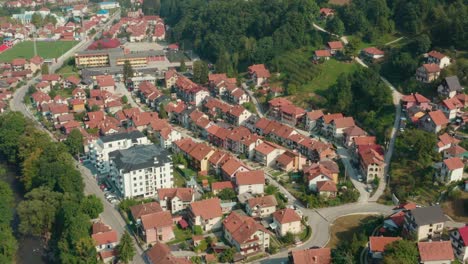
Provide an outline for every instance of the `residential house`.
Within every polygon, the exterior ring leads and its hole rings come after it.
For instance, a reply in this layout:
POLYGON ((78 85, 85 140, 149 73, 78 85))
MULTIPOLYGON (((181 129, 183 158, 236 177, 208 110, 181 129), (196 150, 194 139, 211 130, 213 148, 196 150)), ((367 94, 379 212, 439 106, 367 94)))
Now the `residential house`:
POLYGON ((141 216, 141 224, 139 227, 146 243, 147 244, 152 244, 156 242, 166 242, 171 240, 175 238, 173 230, 173 223, 171 213, 167 211, 160 211, 147 214, 141 216))
POLYGON ((276 159, 282 154, 286 151, 281 147, 273 143, 272 143, 265 141, 255 147, 254 152, 254 160, 264 165, 264 166, 273 167, 275 164, 276 159))
POLYGON ((34 56, 29 60, 29 64, 30 70, 34 73, 40 70, 41 70, 42 65, 44 61, 44 59, 39 56, 34 56))
POLYGON ((227 180, 231 180, 234 181, 234 178, 238 172, 244 172, 249 171, 248 167, 236 158, 231 158, 228 160, 222 165, 221 170, 223 178, 227 180))
POLYGON ((80 88, 75 88, 72 92, 72 97, 73 99, 77 99, 86 100, 86 93, 84 89, 80 88))
POLYGON ((418 93, 412 93, 409 95, 404 95, 401 100, 403 109, 407 110, 415 106, 424 111, 425 110, 430 110, 431 108, 430 103, 431 101, 422 95, 418 93))
POLYGON ((281 122, 292 126, 296 126, 302 119, 305 116, 306 112, 305 110, 292 104, 281 107, 280 111, 281 113, 281 122))
POLYGON ((250 217, 237 214, 236 212, 232 212, 230 215, 223 220, 223 224, 224 238, 233 246, 234 246, 241 255, 247 255, 254 254, 260 252, 265 252, 269 248, 270 242, 270 234, 261 224, 257 223, 254 219, 250 217))
POLYGON ((443 158, 446 159, 456 157, 463 159, 465 159, 466 158, 468 153, 467 150, 460 146, 456 145, 454 145, 443 151, 443 158))
POLYGON ((461 86, 458 77, 455 75, 453 76, 446 77, 438 87, 437 91, 440 96, 445 97, 452 98, 456 96, 457 94, 462 92, 464 88, 461 86))
POLYGON ((191 203, 195 201, 195 191, 190 188, 162 188, 157 190, 158 194, 157 198, 161 206, 164 211, 169 210, 173 215, 187 208, 191 203))
POLYGON ((438 133, 443 129, 446 127, 449 122, 449 121, 445 115, 441 110, 435 110, 437 111, 432 111, 424 115, 419 121, 419 125, 423 130, 434 133, 438 133))
POLYGON ((171 253, 171 249, 165 244, 157 242, 157 243, 152 246, 147 252, 146 250, 146 257, 151 264, 191 264, 191 261, 186 259, 187 258, 180 257, 176 257, 171 253))
POLYGON ((211 156, 208 161, 209 161, 209 169, 208 173, 219 176, 224 177, 221 172, 221 168, 228 160, 233 159, 234 159, 234 157, 228 153, 220 150, 215 150, 215 152, 211 156))
POLYGON ((96 79, 96 84, 102 92, 103 91, 114 93, 115 91, 115 82, 112 76, 110 75, 100 75, 95 77, 96 79))
POLYGON ((92 234, 91 236, 94 241, 97 253, 101 253, 100 252, 112 251, 114 250, 118 243, 118 239, 117 232, 114 230, 109 226, 99 221, 92 224, 92 234))
POLYGON ((330 8, 320 8, 320 14, 321 18, 326 18, 333 17, 335 13, 335 10, 330 8))
POLYGON ((316 184, 316 192, 321 196, 329 198, 333 198, 337 196, 338 190, 336 185, 335 182, 327 180, 323 181, 318 181, 316 184))
POLYGON ((130 211, 132 215, 134 221, 136 225, 142 225, 141 218, 143 215, 147 215, 158 212, 162 212, 163 210, 159 203, 157 202, 151 202, 147 203, 143 203, 135 205, 130 207, 130 211))
POLYGON ((85 101, 81 99, 71 99, 70 102, 71 108, 72 106, 72 111, 76 113, 85 111, 86 110, 85 105, 85 101))
POLYGON ((349 148, 350 147, 351 147, 354 141, 354 138, 359 137, 365 137, 367 136, 367 132, 357 126, 351 126, 353 127, 349 127, 343 130, 343 136, 344 134, 343 141, 345 146, 349 148))
POLYGON ((331 127, 332 134, 334 138, 342 138, 343 136, 344 130, 348 128, 354 127, 355 125, 354 119, 351 117, 345 117, 341 118, 337 118, 331 121, 331 127))
POLYGON ((385 162, 384 151, 380 145, 363 145, 358 147, 358 156, 361 171, 369 184, 376 178, 383 179, 386 164, 385 162))
POLYGON ((219 182, 215 182, 211 183, 211 190, 214 195, 215 195, 219 194, 222 190, 226 189, 230 189, 234 190, 235 188, 234 183, 231 181, 223 181, 219 182))
POLYGON ((268 69, 267 70, 264 64, 257 64, 248 67, 249 74, 255 86, 258 87, 267 82, 270 77, 270 73, 268 69))
POLYGON ((322 110, 314 110, 306 113, 305 124, 305 128, 307 131, 311 131, 314 130, 317 126, 317 122, 324 114, 322 110))
POLYGON ((453 251, 457 259, 463 263, 465 263, 468 259, 468 226, 466 226, 459 228, 455 229, 450 232, 450 238, 452 245, 453 251))
POLYGON ((63 88, 76 88, 81 83, 81 79, 79 77, 72 75, 71 75, 64 80, 63 84, 63 88))
POLYGON ((454 121, 463 111, 464 105, 455 97, 451 98, 449 98, 442 101, 439 106, 439 109, 443 111, 446 116, 449 120, 450 121, 454 121))
POLYGON ((296 171, 302 170, 303 166, 305 166, 306 162, 306 158, 296 151, 291 151, 287 150, 282 154, 275 160, 275 167, 285 172, 296 171))
POLYGON ((36 90, 41 92, 46 93, 48 94, 51 90, 51 86, 49 82, 45 81, 42 81, 38 83, 35 86, 36 90))
POLYGON ((425 264, 448 264, 452 263, 455 259, 452 247, 450 241, 431 241, 429 242, 418 242, 418 249, 420 257, 420 263, 425 264))
POLYGON ((266 195, 268 196, 263 196, 255 197, 248 199, 246 205, 246 211, 248 215, 254 218, 265 218, 271 216, 276 210, 277 203, 276 199, 274 195, 266 195))
POLYGON ((257 170, 253 171, 239 172, 235 175, 236 180, 237 193, 240 194, 246 193, 255 194, 263 194, 264 192, 265 178, 264 171, 262 170, 257 170))
POLYGON ((329 60, 332 56, 330 50, 315 50, 313 60, 317 62, 318 61, 325 60, 329 60))
POLYGON ((382 259, 384 255, 385 249, 385 247, 392 243, 396 241, 402 240, 402 238, 400 237, 392 237, 374 236, 370 236, 368 245, 369 251, 369 255, 374 259, 382 259))
POLYGON ((276 226, 276 230, 277 234, 281 236, 285 236, 288 233, 297 234, 301 232, 301 218, 296 212, 296 211, 290 208, 284 208, 286 209, 279 210, 273 213, 273 225, 276 226))
POLYGON ((440 65, 435 64, 431 63, 433 64, 424 64, 416 70, 416 80, 426 83, 428 83, 432 82, 438 78, 440 74, 441 70, 439 66, 440 65))
POLYGON ((406 235, 411 237, 414 233, 415 238, 419 241, 424 241, 424 240, 440 238, 442 234, 444 228, 444 224, 447 220, 447 219, 440 206, 436 205, 437 206, 422 207, 407 211, 405 215, 404 231, 406 235))
POLYGON ((222 220, 222 212, 219 198, 209 198, 211 199, 202 200, 194 202, 190 204, 188 214, 189 222, 192 227, 196 226, 200 226, 204 232, 207 232, 221 228, 222 220))
POLYGON ((369 48, 364 48, 361 53, 362 55, 366 57, 374 60, 378 59, 383 58, 385 54, 384 51, 381 50, 375 47, 367 47, 369 48))
POLYGON ((327 43, 327 49, 331 51, 329 52, 333 55, 336 55, 338 51, 339 52, 342 52, 344 49, 343 43, 340 41, 332 41, 327 43))
POLYGON ((451 63, 451 61, 449 57, 437 51, 433 51, 435 50, 431 51, 427 54, 428 56, 428 63, 430 63, 438 65, 440 69, 442 69, 450 65, 451 63))
POLYGON ((438 174, 438 180, 443 183, 447 184, 453 182, 459 181, 463 179, 464 169, 464 164, 462 160, 460 158, 456 157, 452 157, 452 158, 445 159, 442 163, 441 169, 440 170, 440 174, 438 174))
POLYGON ((60 83, 62 79, 62 77, 60 75, 56 74, 43 74, 42 77, 42 81, 48 82, 52 87, 53 87, 60 83))
POLYGON ((230 109, 226 114, 226 121, 231 124, 235 126, 240 126, 253 114, 250 112, 242 106, 240 105, 236 105, 230 109))
POLYGON ((52 102, 52 100, 48 94, 38 91, 31 95, 31 99, 33 106, 34 106, 38 109, 40 109, 41 106, 45 104, 48 104, 52 102))
POLYGON ((324 160, 317 163, 314 163, 309 166, 303 168, 304 180, 307 184, 307 185, 310 190, 317 191, 317 183, 321 181, 331 181, 338 184, 338 179, 339 169, 338 165, 333 161, 329 160, 324 160))
POLYGON ((21 58, 16 58, 11 61, 11 64, 10 64, 13 71, 23 71, 29 69, 29 65, 26 60, 27 59, 21 58))
POLYGON ((308 248, 310 249, 297 250, 290 252, 289 255, 290 263, 295 264, 332 264, 332 260, 331 249, 329 248, 308 248))
POLYGON ((332 114, 328 113, 328 114, 322 116, 319 120, 319 126, 322 130, 323 132, 328 134, 332 134, 333 129, 331 127, 331 122, 336 119, 342 118, 344 117, 343 114, 339 113, 336 113, 332 114))

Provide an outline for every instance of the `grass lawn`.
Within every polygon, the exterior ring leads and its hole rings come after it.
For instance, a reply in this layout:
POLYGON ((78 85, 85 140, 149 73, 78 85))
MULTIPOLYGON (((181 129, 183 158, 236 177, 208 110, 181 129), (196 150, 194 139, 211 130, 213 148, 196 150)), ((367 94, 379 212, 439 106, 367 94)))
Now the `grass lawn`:
POLYGON ((334 221, 330 229, 331 235, 329 243, 328 241, 327 247, 335 248, 340 242, 346 242, 350 243, 352 240, 354 234, 358 234, 363 232, 361 225, 363 221, 367 221, 377 217, 374 216, 364 215, 352 215, 341 217, 334 221))
MULTIPOLYGON (((54 42, 36 41, 37 50, 37 54, 42 57, 46 59, 56 58, 60 56, 69 50, 79 42, 77 41, 52 41, 54 42)), ((0 62, 9 62, 15 58, 22 58, 29 59, 34 56, 34 45, 33 41, 26 41, 19 43, 12 48, 0 54, 0 62)))
POLYGON ((175 186, 178 187, 184 187, 186 182, 185 178, 181 175, 177 169, 174 169, 174 176, 175 186))
POLYGON ((452 201, 448 201, 443 203, 442 206, 444 213, 445 213, 454 219, 454 220, 462 222, 468 222, 468 193, 463 191, 461 191, 461 197, 452 201))
MULTIPOLYGON (((385 45, 387 43, 395 40, 401 37, 402 36, 398 34, 400 33, 394 33, 392 34, 389 33, 381 35, 379 38, 370 43, 362 41, 361 41, 359 46, 358 49, 359 50, 369 47, 381 47, 385 45)), ((355 38, 358 36, 350 36, 347 38, 355 38)))
POLYGON ((192 236, 192 232, 190 228, 185 229, 185 230, 180 228, 177 224, 176 226, 173 231, 174 231, 175 239, 167 243, 168 244, 176 244, 181 242, 190 240, 192 236))
POLYGON ((80 75, 75 69, 73 66, 69 65, 65 65, 56 71, 56 73, 61 75, 65 78, 69 77, 70 76, 74 76, 79 77, 80 75))
POLYGON ((56 94, 62 96, 64 98, 69 98, 73 95, 72 94, 73 89, 57 89, 59 90, 55 90, 56 94))

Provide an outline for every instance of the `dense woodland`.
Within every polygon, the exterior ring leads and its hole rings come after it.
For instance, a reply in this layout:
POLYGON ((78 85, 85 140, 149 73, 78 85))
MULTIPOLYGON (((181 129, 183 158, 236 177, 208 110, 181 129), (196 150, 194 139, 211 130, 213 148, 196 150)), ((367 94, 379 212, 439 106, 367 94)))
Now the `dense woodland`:
MULTIPOLYGON (((49 252, 49 263, 97 263, 95 247, 90 235, 91 224, 90 219, 96 218, 103 208, 100 200, 94 196, 87 196, 83 195, 84 185, 80 173, 75 167, 69 151, 76 148, 75 143, 68 141, 64 144, 51 141, 48 135, 38 130, 18 112, 10 112, 0 116, 0 153, 9 163, 17 165, 21 174, 20 180, 26 193, 25 198, 17 207, 17 211, 20 221, 19 230, 22 235, 29 235, 41 237, 47 241, 49 252)), ((7 217, 0 220, 0 226, 10 222, 7 212, 8 208, 1 207, 2 215, 7 217)), ((2 199, 6 196, 4 192, 0 185, 2 199)), ((7 192, 6 201, 10 199, 7 192)), ((2 203, 3 207, 10 203, 2 203)), ((10 261, 0 261, 5 264, 10 261)), ((9 238, 2 233, 2 237, 9 238)))

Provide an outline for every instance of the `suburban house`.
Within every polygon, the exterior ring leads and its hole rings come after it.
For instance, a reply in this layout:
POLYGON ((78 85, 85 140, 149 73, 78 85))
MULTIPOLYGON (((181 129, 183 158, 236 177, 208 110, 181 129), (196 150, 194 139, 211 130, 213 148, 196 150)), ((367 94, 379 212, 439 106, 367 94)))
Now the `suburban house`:
POLYGON ((331 121, 331 128, 332 134, 334 138, 339 138, 343 137, 344 130, 351 127, 355 126, 355 123, 353 117, 343 117, 341 118, 337 118, 331 121))
POLYGON ((110 75, 99 75, 101 76, 96 76, 96 84, 99 88, 102 91, 106 91, 112 93, 116 92, 115 91, 115 82, 112 76, 110 75))
POLYGON ((434 133, 438 133, 439 132, 446 127, 449 122, 449 121, 445 115, 441 110, 435 110, 437 111, 432 111, 424 115, 419 121, 419 125, 423 130, 434 133))
POLYGON ((415 106, 422 110, 426 110, 431 109, 431 107, 429 103, 431 102, 429 99, 418 93, 410 93, 412 94, 403 96, 401 100, 403 109, 407 109, 411 108, 415 106))
POLYGON ((221 206, 219 198, 212 198, 204 200, 196 201, 190 204, 188 214, 189 222, 192 227, 196 226, 200 226, 204 232, 208 232, 212 230, 219 229, 222 223, 222 213, 221 206))
POLYGON ((439 65, 433 63, 431 64, 424 64, 416 70, 416 80, 426 83, 429 83, 435 80, 439 77, 441 70, 439 66, 439 65))
POLYGON ((324 114, 322 110, 314 110, 306 113, 305 122, 305 127, 307 131, 311 131, 315 129, 317 125, 317 122, 324 114))
POLYGON ((439 107, 450 121, 453 121, 463 112, 464 104, 459 101, 456 97, 451 97, 453 98, 448 98, 442 101, 439 107))
POLYGON ((252 217, 257 218, 263 218, 271 216, 276 210, 277 203, 276 199, 274 195, 266 195, 268 196, 263 196, 251 198, 247 200, 246 209, 247 214, 252 217))
POLYGON ((331 248, 310 248, 306 249, 293 251, 289 253, 289 257, 290 263, 295 264, 332 264, 331 248))
POLYGON ((382 259, 385 251, 385 247, 390 244, 394 242, 403 239, 400 237, 390 237, 376 236, 372 236, 370 237, 369 238, 369 242, 368 246, 369 250, 369 254, 372 258, 377 259, 382 259))
POLYGON ((317 183, 321 181, 331 181, 337 184, 338 178, 339 169, 338 165, 334 162, 329 160, 325 160, 317 163, 314 163, 309 166, 303 168, 304 176, 304 180, 310 190, 317 191, 317 183))
POLYGON ((375 145, 363 145, 358 147, 358 154, 360 167, 362 172, 366 178, 368 183, 372 182, 376 178, 383 179, 384 175, 384 169, 386 164, 385 162, 384 151, 380 145, 373 144, 375 145))
POLYGON ((132 213, 133 220, 136 224, 137 225, 141 225, 141 216, 163 211, 159 203, 155 202, 152 202, 148 203, 144 203, 136 205, 130 207, 131 215, 132 213))
POLYGON ((195 191, 190 188, 162 188, 157 190, 158 194, 158 200, 161 206, 164 211, 168 210, 173 214, 177 213, 187 208, 191 203, 195 201, 195 191))
POLYGON ((256 87, 260 86, 266 82, 267 82, 270 77, 270 73, 268 69, 267 70, 264 64, 254 64, 256 65, 249 66, 248 69, 249 74, 253 82, 256 87))
POLYGON ((254 152, 254 159, 258 162, 265 166, 272 167, 274 166, 275 162, 275 161, 279 156, 285 152, 285 150, 275 144, 268 142, 265 141, 255 147, 254 152))
POLYGON ((438 65, 440 69, 442 69, 450 65, 451 63, 451 61, 449 57, 437 51, 433 51, 435 50, 431 51, 427 54, 428 56, 428 63, 438 64, 436 65, 438 65))
POLYGON ((234 183, 231 181, 222 181, 220 182, 213 182, 211 185, 211 190, 214 195, 216 195, 220 192, 225 189, 229 189, 234 190, 235 188, 234 183))
POLYGON ((159 242, 155 244, 147 251, 146 252, 146 257, 151 264, 191 264, 191 261, 186 259, 187 258, 180 257, 176 257, 171 253, 171 249, 166 244, 160 243, 159 242))
POLYGON ((336 185, 335 182, 327 180, 325 181, 318 181, 316 184, 316 192, 323 197, 332 198, 336 197, 338 190, 336 185))
POLYGON ((447 184, 452 182, 459 181, 463 179, 464 164, 462 160, 460 158, 456 157, 452 157, 452 158, 445 159, 442 163, 440 171, 440 173, 438 176, 438 180, 443 183, 447 184))
POLYGON ((112 251, 114 250, 118 243, 118 239, 117 232, 114 230, 109 226, 99 221, 92 224, 92 239, 94 240, 97 252, 112 251))
POLYGON ((264 192, 265 178, 264 171, 262 170, 254 170, 256 171, 238 172, 235 177, 236 179, 236 185, 237 193, 240 194, 248 193, 253 194, 263 194, 264 192))
POLYGON ((349 127, 343 130, 343 141, 344 145, 348 147, 352 146, 353 142, 354 142, 354 138, 359 137, 365 137, 367 136, 367 132, 361 128, 355 125, 356 126, 349 127))
POLYGON ((447 219, 442 210, 440 206, 436 205, 438 206, 433 206, 417 208, 407 211, 405 215, 405 221, 403 229, 407 236, 412 236, 413 233, 418 241, 423 241, 429 239, 433 239, 438 238, 442 235, 444 224, 447 219))
POLYGON ((314 53, 314 61, 325 60, 329 60, 332 56, 330 50, 315 50, 314 53))
POLYGON ((361 53, 362 53, 362 55, 368 58, 376 60, 377 59, 383 58, 385 53, 381 50, 375 47, 367 47, 369 48, 364 48, 361 53))
POLYGON ((276 164, 276 168, 280 170, 288 172, 293 171, 300 171, 306 163, 306 158, 296 151, 291 151, 287 150, 277 158, 275 162, 276 164))
POLYGON ((253 254, 258 252, 262 252, 266 251, 269 247, 270 243, 270 233, 260 224, 256 222, 253 218, 246 216, 240 215, 233 211, 230 215, 223 220, 223 225, 224 237, 230 244, 234 246, 241 255, 248 255, 253 254))
POLYGON ((320 8, 320 14, 321 18, 326 18, 333 17, 335 13, 335 10, 330 8, 320 8))
POLYGON ((141 228, 141 233, 143 234, 144 240, 147 244, 151 244, 159 241, 162 242, 166 242, 175 238, 172 225, 173 225, 172 217, 170 212, 166 211, 162 211, 156 212, 150 214, 146 214, 141 216, 141 225, 138 227, 141 228))
POLYGON ((293 234, 297 234, 301 232, 301 218, 296 212, 296 211, 290 208, 284 208, 286 209, 279 210, 273 213, 273 225, 274 227, 275 225, 277 234, 281 236, 285 236, 288 232, 293 234))
POLYGON ((461 86, 458 77, 455 75, 453 76, 446 77, 438 87, 437 91, 440 96, 445 97, 452 98, 456 96, 457 94, 462 92, 464 88, 461 86))
POLYGON ((465 263, 468 259, 468 226, 465 226, 451 231, 450 235, 450 239, 452 244, 453 251, 457 259, 463 263, 465 263))
POLYGON ((455 259, 454 255, 450 241, 431 241, 429 242, 418 242, 418 247, 420 258, 420 263, 425 264, 432 264, 436 263, 439 264, 450 264, 455 259))
POLYGON ((441 152, 453 146, 459 145, 457 144, 460 143, 460 140, 453 137, 446 133, 444 133, 438 137, 439 139, 438 143, 437 144, 437 151, 440 152, 441 152))
POLYGON ((340 41, 332 41, 327 43, 327 49, 331 51, 329 52, 333 55, 336 55, 337 52, 340 52, 344 50, 344 47, 342 42, 340 41))
POLYGON ((248 167, 240 161, 239 160, 234 158, 231 158, 228 160, 222 165, 221 170, 222 175, 224 179, 234 181, 234 178, 238 172, 244 172, 249 171, 248 167))

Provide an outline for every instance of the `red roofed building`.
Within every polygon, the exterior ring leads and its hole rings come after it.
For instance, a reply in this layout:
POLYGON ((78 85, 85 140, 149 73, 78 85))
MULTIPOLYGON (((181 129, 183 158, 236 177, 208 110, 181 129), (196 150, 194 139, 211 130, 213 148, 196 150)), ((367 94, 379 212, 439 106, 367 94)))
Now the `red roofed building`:
POLYGON ((432 64, 434 63, 430 64, 424 64, 416 70, 416 80, 426 83, 429 83, 437 79, 440 75, 441 70, 438 64, 432 64))
POLYGON ((230 189, 234 190, 234 185, 232 181, 224 181, 220 182, 213 182, 211 185, 211 190, 214 195, 216 195, 221 191, 224 189, 230 189))
POLYGON ((172 217, 170 212, 166 211, 162 211, 160 212, 155 212, 150 214, 142 215, 141 218, 141 224, 138 229, 140 230, 145 242, 148 244, 156 242, 166 242, 175 238, 172 225, 173 225, 172 217))
POLYGON ((256 64, 248 67, 249 74, 256 87, 260 86, 266 82, 267 82, 270 77, 270 73, 268 69, 266 68, 264 64, 256 64))
POLYGON ((463 263, 465 263, 468 259, 468 226, 466 226, 453 230, 450 234, 450 238, 455 256, 463 263))
POLYGON ((332 41, 327 43, 327 47, 330 51, 332 55, 335 55, 337 51, 341 51, 344 50, 344 47, 342 42, 340 41, 332 41))
POLYGON ((334 16, 335 12, 335 10, 330 8, 320 8, 320 14, 322 18, 326 18, 334 16))
POLYGON ((247 214, 255 218, 263 218, 271 216, 276 210, 277 203, 276 199, 274 195, 268 195, 266 196, 261 196, 248 199, 246 205, 246 210, 247 214))
POLYGON ((189 188, 162 188, 158 190, 158 200, 160 203, 163 210, 169 210, 173 214, 181 211, 187 208, 191 203, 195 201, 195 193, 193 189, 189 188))
POLYGON ((99 88, 102 91, 106 91, 112 93, 116 92, 115 91, 115 82, 112 76, 110 75, 99 75, 101 76, 96 76, 96 84, 99 88))
POLYGON ((267 166, 271 167, 275 165, 275 162, 278 157, 286 151, 281 147, 273 143, 264 141, 266 142, 264 142, 255 147, 254 152, 254 159, 265 166, 267 166))
POLYGON ((316 128, 317 122, 324 114, 322 110, 314 110, 306 113, 306 118, 304 119, 305 123, 305 128, 309 131, 310 131, 316 128))
POLYGON ((418 247, 420 258, 420 263, 426 264, 439 263, 451 263, 455 259, 451 243, 450 241, 433 241, 431 242, 418 242, 418 247))
POLYGON ((234 246, 241 255, 247 255, 265 251, 269 248, 270 242, 270 233, 260 224, 250 217, 240 215, 233 211, 229 216, 224 219, 223 222, 224 238, 233 246, 234 246))
POLYGON ((318 181, 316 185, 317 191, 318 194, 325 197, 336 197, 338 190, 336 184, 332 181, 318 181))
POLYGON ((222 175, 224 179, 233 181, 233 179, 236 175, 238 172, 242 172, 249 171, 248 167, 236 158, 231 158, 224 163, 221 168, 222 175))
POLYGON ((52 100, 48 94, 38 91, 31 95, 32 102, 39 110, 39 107, 43 104, 47 104, 52 102, 52 100))
POLYGON ((96 247, 96 251, 100 252, 105 251, 110 251, 114 249, 118 243, 118 239, 117 232, 111 229, 110 226, 103 224, 105 223, 99 222, 97 222, 93 224, 92 229, 92 239, 94 240, 96 247))
POLYGON ((264 171, 262 170, 256 170, 254 171, 238 172, 236 175, 236 185, 237 193, 240 194, 248 193, 253 194, 263 194, 264 192, 265 178, 264 171))
POLYGON ((440 103, 440 108, 444 113, 449 120, 452 121, 454 120, 462 114, 464 113, 463 108, 464 108, 464 104, 457 98, 456 97, 452 97, 444 100, 440 103))
POLYGON ((211 199, 202 200, 191 203, 189 207, 188 218, 189 216, 189 222, 191 226, 200 226, 204 232, 212 231, 211 230, 220 228, 222 223, 221 219, 222 215, 222 211, 219 198, 209 198, 211 199))
POLYGON ((375 47, 367 47, 369 48, 365 48, 362 50, 362 54, 367 57, 371 59, 379 59, 383 57, 384 57, 384 51, 381 50, 375 47))
POLYGON ((383 254, 385 251, 385 247, 390 244, 394 242, 403 239, 400 237, 394 237, 372 236, 370 237, 369 238, 369 242, 368 246, 369 250, 369 254, 375 259, 381 259, 383 258, 383 254))
POLYGON ((338 181, 339 168, 337 164, 333 161, 329 160, 325 160, 318 163, 314 163, 309 166, 303 168, 304 178, 304 182, 306 182, 309 189, 314 191, 318 191, 317 186, 318 182, 323 181, 331 181, 336 184, 338 181))
POLYGON ((428 63, 431 63, 436 64, 442 69, 450 65, 451 63, 451 61, 449 57, 437 51, 433 50, 434 51, 430 51, 427 55, 428 55, 428 63))
POLYGON ((320 128, 321 128, 324 133, 330 133, 331 130, 332 132, 331 126, 331 122, 336 119, 342 118, 344 117, 342 113, 335 113, 331 114, 329 113, 325 115, 324 115, 320 118, 318 123, 320 128))
POLYGON ((385 162, 384 151, 380 145, 363 145, 358 147, 358 154, 360 165, 361 170, 366 178, 368 183, 372 182, 376 178, 383 179, 384 175, 384 169, 386 164, 385 162))
POLYGON ((445 115, 441 110, 435 110, 437 111, 432 111, 424 115, 419 121, 419 125, 423 130, 434 133, 438 133, 439 132, 446 127, 449 122, 449 121, 445 115))
POLYGON ((314 61, 318 61, 322 59, 325 60, 329 60, 332 55, 330 51, 331 50, 318 50, 314 51, 314 61))
POLYGON ((59 83, 62 79, 60 75, 56 74, 43 74, 42 77, 42 81, 44 81, 48 82, 53 86, 54 86, 59 83))
POLYGON ((413 94, 412 92, 412 94, 403 96, 401 100, 403 108, 406 109, 413 108, 411 107, 416 106, 422 110, 429 110, 432 108, 429 104, 431 101, 422 95, 418 93, 413 94))
POLYGON ((340 118, 337 118, 332 121, 331 122, 331 126, 329 126, 329 133, 335 138, 339 138, 343 137, 344 130, 348 128, 354 127, 355 125, 354 119, 351 117, 344 117, 340 118))
POLYGON ((290 252, 289 259, 292 260, 291 264, 332 264, 331 248, 311 248, 310 249, 300 250, 290 252))
POLYGON ((458 157, 453 157, 444 160, 441 166, 440 172, 438 176, 438 180, 443 183, 447 184, 452 182, 459 181, 463 179, 463 175, 464 165, 463 161, 458 157))
POLYGON ((279 210, 274 213, 273 214, 273 223, 276 227, 276 231, 278 235, 283 236, 284 236, 288 233, 297 234, 301 232, 301 218, 296 212, 296 211, 290 208, 284 208, 286 209, 279 210))
POLYGON ((172 255, 171 250, 166 244, 160 243, 158 242, 149 249, 146 253, 146 255, 148 259, 151 264, 191 264, 191 262, 185 258, 180 257, 176 257, 172 255))

